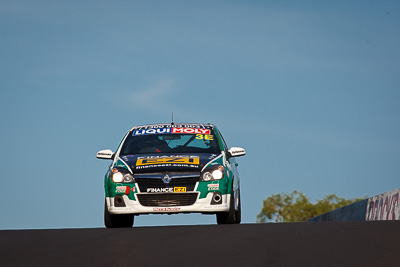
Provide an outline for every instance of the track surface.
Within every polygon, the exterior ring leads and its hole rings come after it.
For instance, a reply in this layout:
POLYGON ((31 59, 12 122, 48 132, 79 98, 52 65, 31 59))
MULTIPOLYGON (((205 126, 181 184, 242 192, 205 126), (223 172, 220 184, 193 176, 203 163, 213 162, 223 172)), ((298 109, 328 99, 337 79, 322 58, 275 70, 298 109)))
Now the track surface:
POLYGON ((400 266, 400 222, 395 221, 379 222, 320 222, 264 224, 220 225, 145 227, 118 229, 107 229, 103 228, 87 229, 30 230, 0 230, 0 266, 166 266, 323 266, 400 266))

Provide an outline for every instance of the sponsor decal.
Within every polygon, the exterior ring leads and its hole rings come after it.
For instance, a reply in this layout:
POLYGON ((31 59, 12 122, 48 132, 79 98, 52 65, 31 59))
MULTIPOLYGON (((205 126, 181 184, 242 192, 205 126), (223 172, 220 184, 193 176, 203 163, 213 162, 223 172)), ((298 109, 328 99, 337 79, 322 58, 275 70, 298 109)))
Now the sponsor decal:
POLYGON ((136 166, 136 169, 141 169, 157 167, 189 167, 196 168, 199 166, 197 165, 180 164, 161 164, 157 165, 150 165, 140 166, 136 166))
POLYGON ((210 135, 211 132, 210 129, 198 128, 181 128, 173 127, 171 128, 165 128, 149 129, 145 129, 137 130, 133 131, 132 135, 135 136, 151 134, 195 134, 210 135))
POLYGON ((236 155, 245 153, 245 150, 243 149, 237 149, 239 150, 230 151, 231 155, 234 156, 236 155))
POLYGON ((129 186, 116 186, 115 194, 116 193, 124 193, 129 194, 130 188, 129 186))
POLYGON ((219 190, 219 184, 208 184, 207 186, 209 191, 214 190, 219 190))
POLYGON ((172 193, 174 192, 174 188, 170 187, 168 188, 147 188, 147 192, 150 193, 172 193))
POLYGON ((106 153, 100 152, 96 154, 99 156, 112 156, 112 153, 106 153))
POLYGON ((135 187, 132 187, 130 190, 135 193, 136 189, 135 187))
POLYGON ((205 129, 203 128, 209 129, 212 127, 207 125, 189 124, 172 124, 174 125, 168 124, 154 124, 156 125, 151 125, 137 126, 132 129, 149 129, 168 128, 200 128, 205 129))
POLYGON ((167 193, 182 192, 186 192, 186 187, 167 187, 165 188, 147 188, 147 193, 167 193))
MULTIPOLYGON (((187 157, 189 156, 163 156, 161 157, 138 157, 136 164, 136 166, 154 165, 167 164, 180 164, 195 165, 199 165, 199 157, 195 156, 187 157)), ((171 166, 172 165, 167 165, 167 166, 171 166)))
POLYGON ((173 207, 169 208, 171 207, 167 207, 165 208, 153 208, 153 211, 158 212, 164 211, 167 212, 174 211, 178 211, 181 209, 179 208, 173 207))
POLYGON ((186 192, 186 187, 174 187, 174 192, 186 192))

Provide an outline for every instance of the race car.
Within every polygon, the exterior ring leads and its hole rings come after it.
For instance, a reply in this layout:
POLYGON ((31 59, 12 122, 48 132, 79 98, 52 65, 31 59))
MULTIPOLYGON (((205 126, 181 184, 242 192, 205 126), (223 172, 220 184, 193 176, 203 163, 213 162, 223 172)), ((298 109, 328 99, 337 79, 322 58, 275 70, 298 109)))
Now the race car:
POLYGON ((112 160, 104 179, 105 194, 104 223, 107 228, 124 227, 132 227, 134 222, 134 216, 146 214, 164 214, 193 213, 216 214, 217 224, 232 224, 241 222, 240 179, 235 158, 246 154, 245 149, 238 147, 228 147, 218 128, 211 124, 189 123, 176 124, 172 123, 142 125, 131 128, 125 135, 115 153, 109 149, 102 150, 97 153, 97 158, 112 160))

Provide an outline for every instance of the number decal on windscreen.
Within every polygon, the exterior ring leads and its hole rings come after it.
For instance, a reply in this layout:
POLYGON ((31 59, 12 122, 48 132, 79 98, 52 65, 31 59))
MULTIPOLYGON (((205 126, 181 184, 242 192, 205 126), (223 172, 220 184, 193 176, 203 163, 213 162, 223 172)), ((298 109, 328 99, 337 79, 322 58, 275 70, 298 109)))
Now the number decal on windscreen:
POLYGON ((213 140, 213 135, 211 135, 205 134, 207 135, 200 134, 196 134, 196 139, 198 139, 203 140, 201 139, 208 140, 213 140))

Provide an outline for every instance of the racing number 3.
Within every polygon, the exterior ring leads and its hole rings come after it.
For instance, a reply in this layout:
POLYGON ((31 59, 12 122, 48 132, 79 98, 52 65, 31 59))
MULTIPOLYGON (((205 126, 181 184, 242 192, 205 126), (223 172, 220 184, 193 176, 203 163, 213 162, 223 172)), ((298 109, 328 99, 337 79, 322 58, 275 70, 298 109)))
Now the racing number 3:
POLYGON ((206 135, 200 134, 196 134, 196 139, 202 139, 209 140, 213 140, 213 135, 206 135))

